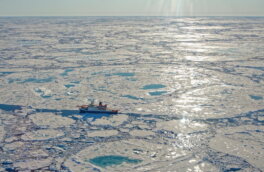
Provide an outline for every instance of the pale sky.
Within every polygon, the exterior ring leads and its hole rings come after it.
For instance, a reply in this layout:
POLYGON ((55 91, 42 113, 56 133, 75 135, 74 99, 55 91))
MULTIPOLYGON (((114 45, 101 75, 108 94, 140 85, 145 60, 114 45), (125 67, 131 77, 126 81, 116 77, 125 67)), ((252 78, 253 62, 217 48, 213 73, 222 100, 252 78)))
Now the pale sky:
POLYGON ((264 16, 264 0, 0 0, 0 16, 264 16))

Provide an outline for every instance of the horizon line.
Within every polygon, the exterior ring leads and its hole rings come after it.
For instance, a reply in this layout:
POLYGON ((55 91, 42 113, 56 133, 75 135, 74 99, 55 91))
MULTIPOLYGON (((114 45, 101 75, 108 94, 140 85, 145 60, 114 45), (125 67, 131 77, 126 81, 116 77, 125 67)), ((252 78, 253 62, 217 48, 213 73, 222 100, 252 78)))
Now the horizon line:
POLYGON ((245 16, 241 15, 235 15, 231 16, 227 15, 195 15, 191 16, 191 15, 182 16, 170 15, 167 16, 163 15, 123 15, 125 16, 117 15, 89 15, 71 15, 73 16, 67 15, 69 16, 65 15, 53 15, 48 16, 42 15, 34 15, 16 16, 10 16, 6 15, 2 16, 0 14, 0 17, 264 17, 264 15, 246 15, 245 16))

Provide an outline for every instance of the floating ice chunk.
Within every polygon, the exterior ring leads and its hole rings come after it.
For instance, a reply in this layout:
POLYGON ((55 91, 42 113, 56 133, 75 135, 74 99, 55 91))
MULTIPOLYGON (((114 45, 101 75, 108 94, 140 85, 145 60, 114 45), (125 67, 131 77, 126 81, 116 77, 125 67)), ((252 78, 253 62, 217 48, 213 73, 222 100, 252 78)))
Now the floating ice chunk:
POLYGON ((25 145, 24 144, 24 143, 20 141, 16 142, 15 142, 8 144, 7 143, 4 147, 4 150, 10 151, 11 150, 15 150, 25 145))
POLYGON ((110 117, 104 117, 100 119, 98 119, 93 122, 90 123, 93 125, 107 125, 118 126, 120 125, 128 119, 128 116, 126 115, 114 115, 110 117))
POLYGON ((47 157, 50 155, 43 150, 39 149, 36 150, 31 150, 27 153, 31 155, 29 156, 36 157, 47 157))
POLYGON ((3 140, 4 134, 5 136, 5 131, 3 126, 1 126, 1 120, 0 122, 0 142, 4 141, 3 140))
POLYGON ((72 125, 75 121, 72 119, 67 117, 63 117, 55 114, 53 113, 37 113, 29 116, 30 119, 37 125, 42 126, 46 126, 50 128, 54 128, 65 127, 72 125))
POLYGON ((155 135, 155 133, 151 131, 143 130, 133 130, 129 132, 131 134, 129 135, 142 137, 153 135, 155 135))
POLYGON ((264 121, 264 116, 259 116, 257 119, 260 121, 264 121))
MULTIPOLYGON (((67 167, 72 171, 81 171, 79 170, 86 171, 90 168, 95 166, 89 160, 99 157, 103 157, 111 155, 116 156, 126 157, 132 159, 143 160, 138 163, 123 163, 119 165, 117 164, 114 166, 108 166, 102 169, 100 166, 96 165, 96 167, 103 171, 134 171, 137 169, 136 171, 155 171, 154 169, 160 168, 168 165, 173 164, 170 160, 174 160, 178 158, 189 159, 190 153, 187 151, 179 149, 172 145, 166 145, 147 142, 143 140, 133 139, 126 140, 103 143, 95 144, 86 148, 75 155, 66 160, 65 165, 67 167), (165 162, 164 157, 167 157, 165 162)), ((186 163, 186 167, 190 164, 186 163)))
POLYGON ((129 132, 129 129, 127 128, 120 128, 119 130, 122 132, 129 132))
POLYGON ((8 143, 18 140, 18 138, 16 137, 8 137, 10 138, 6 138, 5 141, 7 143, 8 143))
POLYGON ((29 132, 21 136, 22 139, 25 140, 46 140, 62 136, 65 134, 61 131, 56 130, 52 129, 48 129, 46 130, 40 130, 29 132))
POLYGON ((19 162, 15 163, 14 166, 15 167, 20 169, 21 170, 33 170, 38 169, 49 166, 51 164, 52 160, 52 158, 48 158, 46 159, 42 159, 32 160, 32 159, 19 162))
MULTIPOLYGON (((15 116, 11 114, 8 114, 3 110, 0 110, 0 115, 1 113, 0 118, 0 126, 2 122, 1 123, 1 119, 10 120, 15 118, 15 116)), ((2 105, 4 104, 0 105, 0 109, 1 108, 3 108, 1 106, 4 106, 2 105)), ((15 109, 11 108, 10 107, 10 111, 15 109)), ((7 109, 4 110, 8 111, 9 111, 8 107, 7 109)))
POLYGON ((106 137, 113 136, 118 134, 118 131, 116 130, 102 130, 98 131, 94 131, 90 132, 87 133, 88 137, 106 137))
POLYGON ((113 123, 108 119, 110 118, 104 117, 100 118, 102 119, 96 119, 96 120, 91 122, 92 125, 110 125, 113 123))

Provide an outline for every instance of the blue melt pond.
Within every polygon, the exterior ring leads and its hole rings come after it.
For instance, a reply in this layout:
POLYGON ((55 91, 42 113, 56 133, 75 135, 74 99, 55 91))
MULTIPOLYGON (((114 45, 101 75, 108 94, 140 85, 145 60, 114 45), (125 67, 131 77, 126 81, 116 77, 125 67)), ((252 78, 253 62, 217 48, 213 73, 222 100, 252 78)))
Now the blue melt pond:
POLYGON ((53 96, 41 95, 42 98, 51 98, 53 96))
POLYGON ((127 78, 128 81, 137 81, 137 79, 135 78, 127 78))
POLYGON ((0 104, 0 109, 7 111, 21 110, 21 106, 17 105, 12 105, 4 104, 0 104))
POLYGON ((164 88, 167 86, 160 84, 151 84, 149 85, 145 85, 142 89, 146 90, 151 89, 157 89, 164 88))
POLYGON ((153 92, 149 92, 150 95, 153 96, 157 96, 162 95, 167 93, 167 91, 157 91, 153 92))
POLYGON ((13 73, 15 72, 0 72, 0 76, 8 75, 13 73))
POLYGON ((42 98, 51 98, 53 96, 48 95, 44 95, 44 92, 42 90, 38 89, 36 90, 35 91, 35 92, 40 93, 42 98))
POLYGON ((143 98, 135 97, 137 96, 127 95, 125 95, 121 97, 124 97, 135 100, 143 100, 143 98))
POLYGON ((122 76, 126 77, 130 77, 135 76, 135 73, 115 73, 112 75, 122 76))
POLYGON ((74 69, 67 69, 65 70, 64 71, 64 72, 59 75, 63 76, 68 76, 68 73, 74 71, 74 69))
POLYGON ((14 78, 9 78, 8 81, 9 84, 16 82, 21 82, 21 80, 17 78, 13 79, 14 78))
POLYGON ((72 84, 67 84, 63 86, 67 87, 65 88, 70 88, 76 86, 72 84))
POLYGON ((22 45, 39 45, 43 42, 40 40, 27 40, 24 39, 16 41, 22 45))
POLYGON ((255 100, 262 100, 264 98, 261 96, 250 95, 251 98, 255 100))
POLYGON ((41 79, 33 78, 29 78, 23 81, 22 83, 31 83, 29 82, 34 83, 43 83, 52 82, 54 78, 53 77, 49 77, 47 78, 41 79))
POLYGON ((100 167, 104 168, 108 166, 119 165, 125 162, 128 163, 136 164, 142 162, 142 160, 136 159, 131 159, 127 157, 122 156, 110 155, 108 156, 102 156, 96 157, 92 159, 89 160, 89 162, 100 167))

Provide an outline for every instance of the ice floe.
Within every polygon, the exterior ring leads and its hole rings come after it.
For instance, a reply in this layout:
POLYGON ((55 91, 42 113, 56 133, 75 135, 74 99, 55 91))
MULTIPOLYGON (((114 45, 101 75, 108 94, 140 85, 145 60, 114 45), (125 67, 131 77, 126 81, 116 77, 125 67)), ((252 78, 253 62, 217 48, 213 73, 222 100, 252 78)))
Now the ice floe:
POLYGON ((29 116, 29 117, 33 122, 34 123, 39 126, 43 127, 52 128, 69 127, 71 125, 75 122, 73 119, 67 117, 63 117, 59 115, 57 115, 53 113, 37 113, 29 116))
POLYGON ((99 131, 91 131, 87 133, 87 136, 90 137, 106 137, 118 135, 118 131, 116 130, 101 130, 99 131))
POLYGON ((45 167, 49 166, 52 160, 52 158, 49 158, 45 159, 41 159, 33 160, 35 159, 31 160, 33 159, 26 160, 19 162, 15 163, 14 166, 15 167, 21 171, 24 170, 35 170, 45 167))
POLYGON ((30 132, 28 132, 21 136, 22 139, 25 140, 46 140, 56 138, 64 135, 64 132, 57 130, 51 129, 47 129, 45 130, 38 130, 30 132))
POLYGON ((236 156, 240 157, 244 159, 254 166, 259 169, 264 169, 263 161, 264 153, 263 144, 264 128, 263 126, 259 126, 245 125, 246 126, 234 127, 230 127, 224 128, 219 130, 217 135, 210 141, 210 147, 218 151, 219 151, 236 156))
POLYGON ((166 163, 168 166, 168 162, 165 161, 165 159, 169 160, 170 159, 181 160, 190 156, 189 152, 185 151, 172 147, 160 144, 156 144, 148 142, 141 140, 135 140, 131 140, 114 142, 105 143, 101 143, 87 148, 81 151, 76 155, 71 157, 66 161, 64 165, 73 171, 88 170, 95 167, 96 168, 105 171, 111 171, 115 170, 122 171, 124 170, 131 171, 137 170, 138 171, 154 170, 156 168, 160 165, 164 166, 166 163), (120 156, 129 158, 130 159, 141 160, 136 163, 124 163, 116 165, 102 167, 94 165, 90 160, 97 157, 105 156, 107 155, 120 156))
POLYGON ((0 141, 2 141, 5 134, 4 126, 1 126, 0 124, 0 141))
POLYGON ((120 125, 128 119, 128 116, 126 115, 114 115, 110 117, 104 117, 100 119, 96 119, 95 121, 91 122, 91 124, 96 125, 107 125, 118 126, 120 125))
POLYGON ((9 144, 6 144, 4 147, 4 149, 8 151, 13 150, 19 149, 20 147, 24 146, 25 143, 20 141, 16 142, 13 142, 9 144))
POLYGON ((133 130, 129 132, 131 134, 129 135, 142 137, 148 136, 155 135, 155 133, 151 131, 143 130, 133 130))

